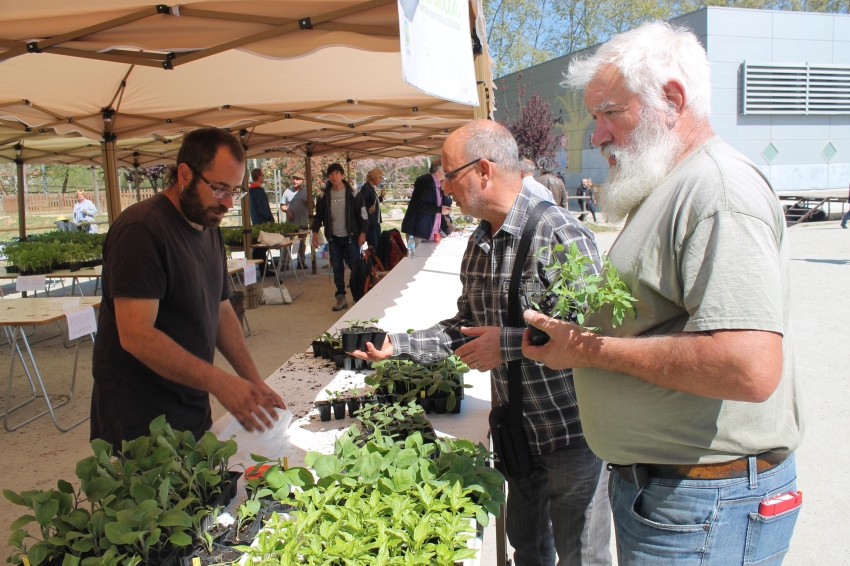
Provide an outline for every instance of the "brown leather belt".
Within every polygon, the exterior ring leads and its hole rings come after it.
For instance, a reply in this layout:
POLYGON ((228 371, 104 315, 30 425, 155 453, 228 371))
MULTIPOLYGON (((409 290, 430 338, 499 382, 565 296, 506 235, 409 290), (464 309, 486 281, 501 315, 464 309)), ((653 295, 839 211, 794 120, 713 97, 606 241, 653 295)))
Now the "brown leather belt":
MULTIPOLYGON (((697 480, 720 479, 743 478, 749 475, 748 456, 731 461, 715 464, 691 465, 665 465, 651 464, 621 465, 609 464, 608 469, 616 471, 626 480, 642 488, 650 478, 679 480, 697 480)), ((758 473, 766 472, 778 466, 787 459, 790 453, 776 452, 767 452, 756 457, 758 473)))

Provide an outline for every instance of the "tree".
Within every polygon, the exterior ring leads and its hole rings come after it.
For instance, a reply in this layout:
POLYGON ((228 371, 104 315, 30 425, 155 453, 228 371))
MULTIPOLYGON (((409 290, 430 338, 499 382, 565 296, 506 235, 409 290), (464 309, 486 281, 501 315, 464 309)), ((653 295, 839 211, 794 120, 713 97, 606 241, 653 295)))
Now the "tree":
POLYGON ((490 53, 495 63, 495 77, 501 77, 542 62, 574 52, 599 43, 649 20, 665 20, 689 13, 705 6, 722 6, 778 10, 842 13, 850 12, 850 0, 604 0, 567 2, 556 0, 484 0, 484 12, 488 27, 487 38, 490 53))
POLYGON ((408 183, 418 175, 427 171, 427 157, 405 157, 399 158, 361 159, 356 161, 354 166, 356 171, 357 178, 360 183, 365 182, 366 176, 371 169, 380 168, 384 173, 384 182, 392 186, 408 183))
POLYGON ((535 91, 527 102, 524 102, 527 88, 521 81, 523 74, 519 74, 517 82, 517 91, 519 103, 519 116, 512 122, 509 108, 505 106, 505 120, 503 124, 512 134, 517 142, 520 156, 529 158, 536 164, 543 158, 554 159, 555 139, 552 134, 553 116, 550 110, 548 100, 541 99, 539 91, 535 91))

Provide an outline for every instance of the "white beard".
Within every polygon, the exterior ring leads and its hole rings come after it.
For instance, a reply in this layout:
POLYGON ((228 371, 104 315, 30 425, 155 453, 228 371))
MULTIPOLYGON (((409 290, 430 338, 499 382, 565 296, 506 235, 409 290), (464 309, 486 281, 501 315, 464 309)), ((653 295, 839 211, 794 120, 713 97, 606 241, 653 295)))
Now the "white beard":
POLYGON ((620 147, 609 144, 602 146, 601 153, 606 159, 613 156, 617 162, 610 167, 608 180, 598 190, 595 196, 608 222, 619 222, 632 210, 640 204, 663 180, 674 167, 683 147, 680 136, 662 120, 658 120, 658 116, 644 113, 632 134, 628 146, 620 147))

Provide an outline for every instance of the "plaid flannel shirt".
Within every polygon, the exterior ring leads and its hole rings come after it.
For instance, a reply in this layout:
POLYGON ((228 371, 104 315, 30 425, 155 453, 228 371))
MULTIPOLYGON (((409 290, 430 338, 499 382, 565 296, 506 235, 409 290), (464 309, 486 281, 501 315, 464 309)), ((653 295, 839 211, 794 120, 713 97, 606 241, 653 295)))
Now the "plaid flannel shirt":
MULTIPOLYGON (((523 328, 508 328, 508 290, 515 256, 526 220, 532 208, 541 201, 523 187, 496 235, 491 235, 491 225, 484 220, 473 234, 463 258, 460 274, 463 291, 457 302, 459 311, 454 317, 440 322, 428 329, 407 334, 401 333, 390 335, 396 356, 430 364, 443 359, 465 343, 476 338, 460 333, 461 326, 501 326, 501 347, 504 363, 490 372, 500 404, 508 405, 507 362, 522 358, 524 397, 523 409, 524 425, 532 452, 539 455, 549 453, 570 443, 571 439, 583 436, 574 390, 572 370, 553 370, 522 357, 523 328)), ((601 268, 595 240, 591 232, 563 208, 552 206, 540 217, 529 251, 520 286, 520 295, 544 291, 550 283, 550 274, 544 268, 551 263, 551 245, 576 243, 581 253, 593 259, 595 273, 601 268), (533 257, 542 249, 538 258, 533 257)))

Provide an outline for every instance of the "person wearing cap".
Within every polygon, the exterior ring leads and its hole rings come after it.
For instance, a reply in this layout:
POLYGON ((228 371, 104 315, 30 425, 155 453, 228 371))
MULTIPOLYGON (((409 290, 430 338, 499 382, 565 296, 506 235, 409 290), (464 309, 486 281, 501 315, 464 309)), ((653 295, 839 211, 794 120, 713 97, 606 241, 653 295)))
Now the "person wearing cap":
POLYGON ((368 172, 366 182, 360 187, 360 192, 367 210, 369 223, 369 227, 366 233, 366 240, 370 247, 377 248, 378 241, 381 233, 381 215, 380 204, 383 200, 385 195, 385 189, 381 189, 380 194, 377 191, 377 187, 381 184, 384 174, 381 169, 375 168, 368 172))
POLYGON ((338 311, 348 308, 344 275, 346 263, 351 270, 360 256, 360 249, 366 240, 366 234, 369 224, 367 211, 360 193, 355 191, 344 177, 344 167, 338 163, 332 163, 327 170, 328 180, 323 194, 317 201, 315 214, 311 228, 314 248, 318 246, 318 230, 324 226, 336 289, 336 302, 331 310, 338 311))
MULTIPOLYGON (((293 186, 286 190, 282 197, 281 210, 285 212, 287 221, 298 225, 299 229, 306 229, 309 225, 307 200, 308 196, 308 190, 304 189, 304 177, 299 174, 293 174, 293 186)), ((302 240, 298 248, 298 267, 301 269, 306 269, 305 251, 306 251, 306 242, 302 240)))

